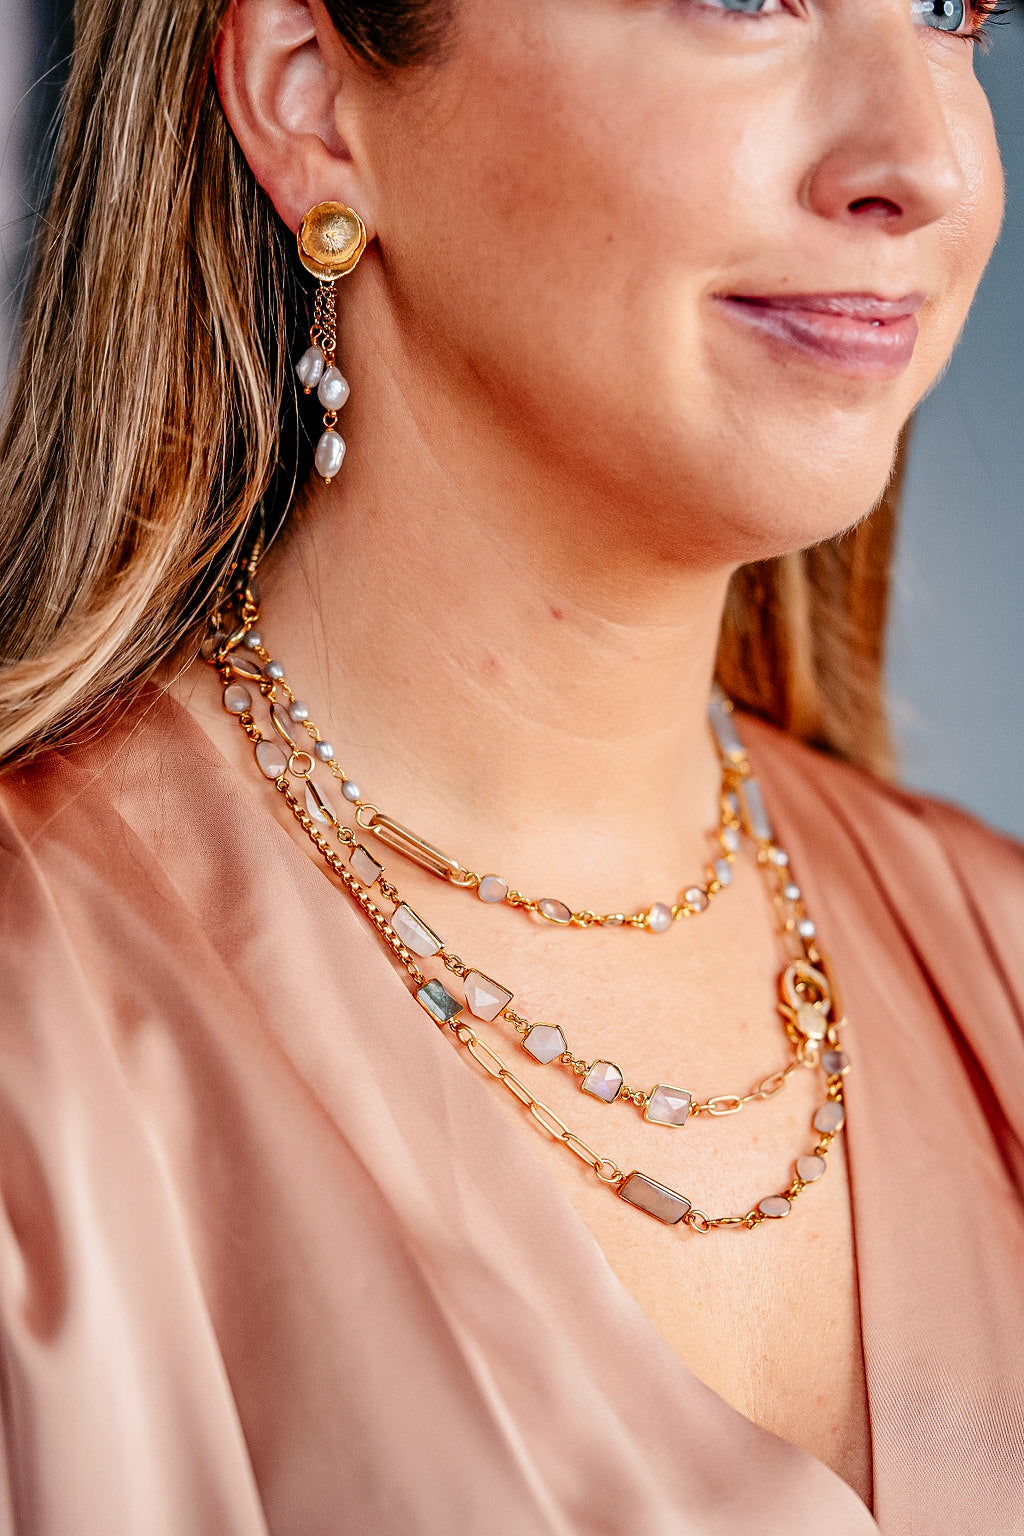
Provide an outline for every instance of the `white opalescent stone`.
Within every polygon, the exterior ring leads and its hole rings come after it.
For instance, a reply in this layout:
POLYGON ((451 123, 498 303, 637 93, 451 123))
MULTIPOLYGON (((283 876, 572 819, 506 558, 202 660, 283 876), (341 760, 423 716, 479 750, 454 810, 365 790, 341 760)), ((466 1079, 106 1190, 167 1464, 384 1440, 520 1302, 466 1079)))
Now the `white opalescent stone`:
POLYGON ((240 715, 248 712, 252 705, 252 697, 250 691, 242 684, 235 683, 227 685, 223 694, 223 703, 226 710, 235 715, 240 715))
POLYGON ((547 1064, 567 1051, 566 1042, 561 1030, 555 1026, 547 1024, 538 1024, 533 1027, 522 1041, 523 1048, 537 1060, 543 1064, 547 1064))
POLYGON ((491 1023, 512 1001, 512 993, 482 973, 472 970, 467 975, 464 980, 467 1005, 471 1013, 478 1018, 491 1023))
POLYGON ((692 1102, 692 1096, 689 1092, 669 1085, 659 1084, 651 1092, 645 1110, 645 1118, 654 1123, 677 1127, 683 1126, 688 1118, 692 1102))
POLYGON ((813 1183, 822 1177, 826 1171, 826 1164, 823 1158, 815 1154, 802 1155, 797 1161, 796 1168, 798 1177, 805 1183, 813 1183))
POLYGON ((407 904, 403 903, 396 908, 389 920, 390 925, 403 944, 414 954, 426 958, 433 956, 442 948, 443 942, 407 904))
POLYGON ((312 819, 321 823, 337 826, 339 823, 328 801, 319 790, 311 781, 307 780, 305 788, 305 802, 307 811, 312 819))
POLYGON ((287 771, 288 755, 277 742, 269 739, 265 739, 256 744, 255 753, 258 765, 264 776, 270 780, 276 780, 287 771))
POLYGON ((759 1202, 758 1209, 765 1217, 773 1219, 781 1219, 790 1214, 791 1204, 787 1197, 779 1195, 765 1197, 759 1202))
POLYGON ((740 792, 742 801, 744 822, 751 837, 757 842, 770 842, 772 835, 771 826, 767 813, 760 785, 756 779, 750 778, 741 781, 740 792))
POLYGON ((840 1050, 827 1050, 822 1053, 821 1064, 824 1071, 828 1076, 838 1076, 846 1072, 850 1064, 847 1054, 840 1050))
POLYGON ((845 1112, 842 1104, 835 1101, 828 1101, 819 1108, 815 1114, 812 1122, 814 1129, 823 1134, 832 1134, 841 1129, 845 1122, 845 1112))
POLYGON ((738 736, 733 720, 732 715, 721 696, 713 694, 709 700, 707 713, 709 722, 722 756, 738 761, 742 760, 745 755, 743 746, 738 736))
POLYGON ((360 881, 368 887, 372 887, 381 874, 383 867, 369 852, 362 844, 358 844, 353 847, 349 857, 350 867, 360 881))
POLYGON ((499 903, 504 901, 508 894, 508 887, 506 882, 496 875, 491 874, 482 877, 477 892, 479 899, 486 903, 499 903))
POLYGON ((543 898, 538 903, 539 911, 542 917, 551 922, 560 925, 566 925, 571 921, 572 911, 564 902, 551 898, 543 898))
POLYGON ((599 1061, 593 1064, 581 1084, 582 1091, 606 1103, 611 1103, 617 1098, 623 1084, 623 1073, 614 1063, 599 1061))

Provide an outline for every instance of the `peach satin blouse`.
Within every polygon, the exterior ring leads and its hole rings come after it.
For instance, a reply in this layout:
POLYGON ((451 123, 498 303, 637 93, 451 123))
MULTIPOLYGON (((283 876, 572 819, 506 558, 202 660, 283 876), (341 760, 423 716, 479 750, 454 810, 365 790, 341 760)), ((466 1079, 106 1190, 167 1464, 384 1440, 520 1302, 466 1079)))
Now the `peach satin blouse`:
POLYGON ((1024 855, 959 813, 878 785, 751 721, 745 728, 772 810, 842 979, 857 1066, 848 1083, 848 1136, 874 1468, 874 1512, 815 1458, 748 1422, 691 1375, 626 1293, 530 1146, 400 984, 364 923, 266 809, 266 786, 239 778, 182 710, 156 696, 135 726, 6 778, 0 789, 0 1531, 24 1536, 486 1536, 984 1536, 1024 1529, 1024 855))

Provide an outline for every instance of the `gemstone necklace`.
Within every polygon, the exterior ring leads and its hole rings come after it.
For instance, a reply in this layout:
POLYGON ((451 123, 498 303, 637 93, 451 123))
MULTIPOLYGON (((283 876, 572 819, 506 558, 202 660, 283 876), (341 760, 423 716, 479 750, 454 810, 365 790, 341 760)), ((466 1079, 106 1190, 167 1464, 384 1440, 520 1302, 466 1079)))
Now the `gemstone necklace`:
MULTIPOLYGON (((354 809, 360 828, 408 859, 459 888, 473 892, 487 906, 506 905, 556 925, 582 928, 627 927, 658 933, 668 932, 675 922, 700 915, 731 881, 741 831, 735 792, 749 774, 746 759, 723 702, 717 695, 709 703, 709 720, 717 746, 722 770, 715 855, 705 870, 702 881, 689 884, 674 903, 658 901, 631 914, 616 912, 600 914, 588 909, 574 910, 569 904, 553 897, 529 898, 497 874, 478 874, 366 801, 357 782, 346 774, 338 761, 333 745, 321 735, 306 703, 296 697, 286 679, 282 667, 265 648, 259 631, 250 628, 229 663, 236 682, 258 684, 266 677, 278 684, 270 718, 274 730, 292 754, 300 749, 296 736, 305 733, 317 761, 325 765, 340 786, 341 795, 354 809)), ((319 789, 311 789, 306 801, 312 815, 322 814, 319 789)))
POLYGON ((259 770, 283 796, 295 819, 414 982, 416 1000, 441 1028, 448 1028, 481 1066, 515 1096, 544 1130, 577 1156, 622 1199, 667 1224, 682 1222, 695 1233, 735 1226, 751 1228, 789 1214, 793 1199, 825 1173, 828 1150, 845 1121, 843 1080, 850 1064, 839 1043, 842 1017, 829 964, 815 944, 815 931, 789 872, 789 859, 773 840, 760 789, 751 773, 726 700, 716 699, 711 718, 723 757, 740 770, 724 795, 745 834, 757 845, 758 865, 766 876, 783 935, 796 951, 780 977, 779 1008, 794 1052, 788 1066, 767 1076, 747 1095, 718 1095, 700 1103, 689 1091, 660 1083, 648 1093, 628 1087, 617 1064, 579 1059, 570 1051, 562 1031, 552 1024, 531 1024, 512 1009, 513 992, 462 962, 403 900, 381 866, 340 820, 312 781, 317 760, 330 763, 333 758, 300 749, 281 720, 283 699, 295 703, 282 666, 251 639, 258 614, 250 569, 242 568, 240 589, 223 596, 203 652, 222 678, 224 705, 251 741, 259 770), (798 1158, 785 1192, 767 1196, 743 1216, 708 1217, 685 1197, 636 1170, 626 1175, 614 1162, 594 1152, 528 1090, 461 1016, 467 1012, 490 1023, 500 1017, 518 1031, 524 1050, 540 1064, 560 1063, 581 1079, 581 1090, 604 1103, 631 1103, 652 1124, 680 1128, 692 1116, 733 1114, 755 1101, 773 1097, 799 1067, 819 1067, 826 1079, 826 1098, 811 1120, 818 1143, 798 1158), (414 959, 438 957, 462 981, 465 1001, 453 995, 439 979, 425 976, 414 959), (265 700, 276 737, 264 735, 253 715, 252 683, 265 700), (395 909, 387 916, 369 894, 375 885, 395 909), (348 855, 348 869, 322 828, 332 829, 348 855), (303 799, 298 798, 288 779, 303 785, 303 799), (240 624, 224 627, 231 608, 240 624), (248 656, 238 649, 248 639, 248 656))

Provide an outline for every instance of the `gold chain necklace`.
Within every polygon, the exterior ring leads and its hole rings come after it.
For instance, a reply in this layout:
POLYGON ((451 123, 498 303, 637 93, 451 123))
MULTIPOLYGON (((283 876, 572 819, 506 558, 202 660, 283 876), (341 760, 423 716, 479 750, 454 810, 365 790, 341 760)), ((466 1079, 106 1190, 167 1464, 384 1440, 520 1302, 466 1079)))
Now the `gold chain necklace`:
MULTIPOLYGON (((278 696, 270 713, 273 729, 292 754, 300 750, 296 735, 303 732, 312 745, 312 755, 331 772, 360 827, 393 850, 458 888, 474 892, 483 903, 491 906, 504 905, 535 915, 554 925, 588 929, 598 927, 628 927, 656 933, 668 932, 675 922, 700 915, 730 883, 739 843, 740 821, 736 791, 748 774, 744 753, 721 700, 716 697, 709 704, 709 720, 718 748, 722 772, 715 857, 708 863, 701 881, 689 884, 673 903, 658 901, 631 914, 615 912, 601 914, 588 909, 575 910, 567 903, 554 897, 529 898, 498 874, 481 874, 465 866, 364 798, 360 787, 339 764, 334 747, 311 718, 308 705, 295 696, 280 665, 264 647, 261 635, 251 627, 229 662, 236 681, 258 685, 265 676, 276 683, 278 696)), ((335 819, 318 788, 310 791, 311 814, 335 819)))
MULTIPOLYGON (((281 719, 281 698, 295 702, 282 668, 251 635, 259 614, 253 586, 254 558, 243 571, 240 590, 223 595, 203 651, 222 678, 224 707, 236 718, 253 746, 258 768, 283 796, 297 822, 413 980, 416 999, 442 1029, 448 1027, 479 1064, 515 1096, 544 1130, 582 1160, 624 1200, 669 1225, 682 1221, 696 1233, 738 1225, 749 1229, 789 1214, 793 1199, 825 1173, 828 1150, 845 1121, 843 1079, 850 1066, 838 1036, 843 1022, 830 968, 815 944, 815 929, 790 878, 788 857, 774 843, 757 781, 753 778, 725 701, 716 701, 721 717, 714 725, 724 761, 732 761, 743 800, 743 829, 757 845, 759 867, 774 874, 773 902, 786 914, 781 931, 801 947, 780 977, 780 1008, 793 1049, 792 1060, 745 1095, 719 1095, 700 1103, 686 1090, 660 1083, 648 1093, 628 1087, 614 1062, 581 1060, 570 1051, 561 1030, 552 1024, 532 1024, 512 1009, 513 992, 464 964, 402 899, 381 866, 338 818, 312 781, 317 758, 299 747, 281 719), (628 1174, 589 1147, 529 1091, 461 1016, 467 1011, 489 1022, 501 1017, 519 1032, 524 1049, 541 1064, 560 1063, 582 1079, 581 1089, 603 1102, 631 1102, 653 1124, 680 1127, 692 1116, 733 1114, 752 1102, 773 1097, 798 1067, 820 1067, 827 1080, 827 1097, 811 1119, 818 1143, 797 1159, 787 1190, 767 1196, 743 1216, 707 1217, 685 1197, 636 1170, 628 1174), (438 978, 427 978, 413 957, 438 958, 462 981, 467 1001, 459 1001, 438 978), (265 699, 278 740, 264 734, 252 713, 251 683, 265 699), (350 857, 348 870, 321 827, 331 827, 350 857), (389 918, 368 894, 375 884, 395 908, 389 918), (240 623, 230 630, 224 626, 229 603, 236 607, 240 623), (288 777, 304 783, 303 802, 296 796, 288 777), (246 639, 250 656, 238 653, 246 639)), ((302 718, 315 745, 322 740, 306 711, 302 718)), ((329 765, 334 754, 318 756, 329 765)))

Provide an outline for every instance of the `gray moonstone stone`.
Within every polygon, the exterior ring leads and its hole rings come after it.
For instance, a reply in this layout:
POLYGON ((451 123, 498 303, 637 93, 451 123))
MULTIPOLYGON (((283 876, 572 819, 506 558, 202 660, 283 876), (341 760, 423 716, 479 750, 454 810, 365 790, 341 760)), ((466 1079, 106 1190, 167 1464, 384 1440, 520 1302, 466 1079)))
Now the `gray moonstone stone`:
POLYGON ((665 1224, 674 1226, 691 1210, 691 1202, 676 1192, 636 1171, 632 1171, 618 1190, 619 1197, 665 1224))

